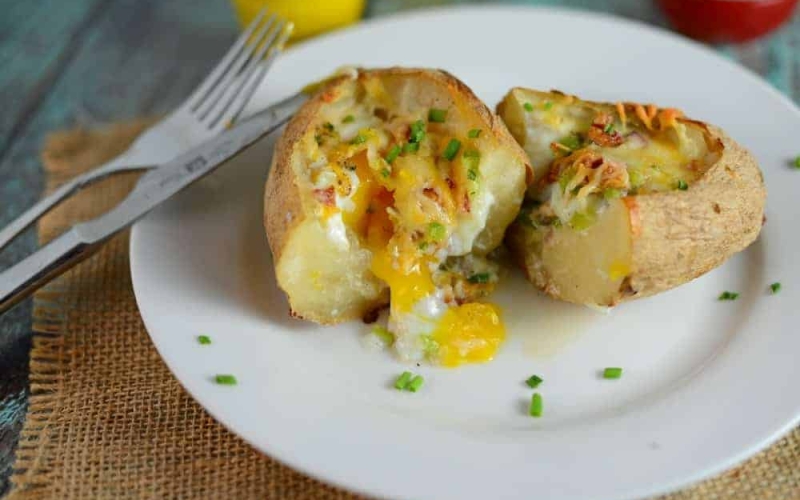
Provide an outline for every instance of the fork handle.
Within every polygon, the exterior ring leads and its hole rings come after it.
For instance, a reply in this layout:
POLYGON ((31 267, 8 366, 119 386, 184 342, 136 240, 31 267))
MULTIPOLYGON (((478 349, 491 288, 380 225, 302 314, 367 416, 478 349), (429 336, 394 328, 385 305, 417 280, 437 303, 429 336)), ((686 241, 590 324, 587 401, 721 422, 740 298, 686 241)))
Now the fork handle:
POLYGON ((92 255, 104 244, 106 240, 95 243, 88 243, 81 238, 77 229, 73 227, 20 262, 0 274, 0 314, 5 312, 40 288, 45 284, 71 267, 92 255))
POLYGON ((7 245, 26 229, 62 201, 76 192, 115 173, 122 172, 129 172, 135 170, 141 170, 148 167, 131 166, 125 165, 120 167, 120 162, 115 159, 99 168, 89 171, 70 180, 42 199, 0 230, 0 250, 7 245))

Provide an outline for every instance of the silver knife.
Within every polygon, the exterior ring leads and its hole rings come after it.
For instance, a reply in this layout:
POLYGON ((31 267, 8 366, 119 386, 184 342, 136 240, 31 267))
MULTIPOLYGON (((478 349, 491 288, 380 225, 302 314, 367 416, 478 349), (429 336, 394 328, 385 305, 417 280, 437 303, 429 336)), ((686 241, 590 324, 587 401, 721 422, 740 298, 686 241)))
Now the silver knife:
POLYGON ((5 312, 48 282, 95 252, 111 237, 132 224, 164 201, 214 170, 220 165, 242 152, 262 137, 280 128, 309 97, 301 92, 269 107, 215 138, 192 149, 160 167, 152 170, 141 178, 128 196, 118 205, 102 216, 76 225, 29 256, 0 274, 0 313, 5 312))

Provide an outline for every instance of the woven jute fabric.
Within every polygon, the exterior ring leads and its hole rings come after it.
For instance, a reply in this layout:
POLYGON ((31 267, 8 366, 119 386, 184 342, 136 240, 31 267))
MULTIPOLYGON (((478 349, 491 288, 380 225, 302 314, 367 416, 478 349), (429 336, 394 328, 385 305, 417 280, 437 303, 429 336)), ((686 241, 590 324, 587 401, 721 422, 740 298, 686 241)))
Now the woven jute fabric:
MULTIPOLYGON (((150 342, 137 310, 129 274, 128 233, 113 238, 101 251, 36 294, 34 310, 34 340, 30 364, 31 397, 28 416, 19 442, 11 499, 45 498, 55 499, 187 498, 234 499, 352 499, 357 497, 304 476, 258 453, 207 415, 170 374, 150 342)), ((776 444, 735 469, 683 491, 664 496, 658 500, 800 500, 800 430, 796 430, 776 444)), ((43 151, 43 162, 48 175, 48 189, 120 153, 149 122, 143 121, 110 126, 98 131, 73 130, 50 136, 43 151)), ((102 213, 122 198, 134 185, 135 173, 108 180, 77 196, 43 219, 39 227, 40 240, 46 242, 74 223, 102 213)))

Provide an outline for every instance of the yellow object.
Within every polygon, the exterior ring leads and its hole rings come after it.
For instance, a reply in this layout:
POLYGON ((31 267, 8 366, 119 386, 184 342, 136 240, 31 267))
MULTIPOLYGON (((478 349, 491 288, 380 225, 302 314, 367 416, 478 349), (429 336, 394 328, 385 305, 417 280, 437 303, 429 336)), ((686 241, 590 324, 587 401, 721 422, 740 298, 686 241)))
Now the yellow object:
POLYGON ((294 23, 294 30, 290 40, 297 40, 355 23, 361 18, 365 5, 365 0, 231 0, 241 27, 247 26, 262 8, 267 7, 273 13, 294 23))
POLYGON ((445 312, 432 336, 433 340, 438 343, 439 349, 438 355, 440 363, 444 366, 451 367, 457 366, 463 363, 475 363, 491 361, 505 337, 505 329, 500 317, 500 309, 496 305, 484 303, 467 303, 449 309, 445 312))

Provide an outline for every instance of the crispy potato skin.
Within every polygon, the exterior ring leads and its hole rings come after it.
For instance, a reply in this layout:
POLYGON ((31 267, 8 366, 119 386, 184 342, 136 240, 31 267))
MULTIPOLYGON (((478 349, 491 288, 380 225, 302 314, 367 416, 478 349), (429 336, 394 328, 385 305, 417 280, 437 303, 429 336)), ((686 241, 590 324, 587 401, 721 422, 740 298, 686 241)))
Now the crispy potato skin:
MULTIPOLYGON (((678 190, 625 197, 622 201, 627 209, 630 241, 630 273, 611 299, 598 305, 613 306, 625 301, 653 295, 690 281, 717 267, 734 254, 748 247, 759 235, 763 222, 766 193, 762 174, 754 157, 719 128, 696 121, 677 118, 705 129, 707 143, 716 144, 722 155, 685 191, 678 190)), ((507 231, 506 241, 514 260, 536 287, 554 298, 584 304, 596 303, 587 298, 580 300, 565 297, 562 288, 571 284, 554 282, 542 260, 543 246, 555 235, 552 231, 544 236, 544 243, 531 244, 530 229, 519 223, 514 223, 507 231)), ((500 116, 509 111, 509 100, 505 97, 496 109, 500 116)))
MULTIPOLYGON (((347 234, 354 251, 335 256, 338 251, 317 230, 310 230, 310 226, 319 226, 313 214, 316 202, 299 187, 297 176, 301 140, 315 124, 321 108, 335 97, 339 88, 351 81, 351 77, 343 76, 329 81, 294 115, 277 143, 264 193, 264 226, 273 258, 279 287, 287 294, 292 316, 324 324, 332 324, 362 318, 389 303, 388 288, 369 271, 368 251, 363 249, 355 236, 347 234), (312 253, 311 246, 318 256, 327 252, 332 255, 330 265, 325 266, 324 286, 317 289, 300 287, 289 283, 291 277, 297 274, 297 267, 289 266, 306 252, 312 253), (297 242, 298 234, 315 234, 314 240, 302 244, 297 242), (352 254, 361 252, 361 258, 355 259, 352 254), (310 295, 314 297, 313 304, 306 300, 310 295), (336 302, 345 306, 327 305, 336 302)), ((394 67, 382 69, 359 70, 359 76, 397 77, 413 79, 421 91, 421 102, 435 101, 446 92, 447 98, 465 103, 468 108, 476 113, 488 132, 526 168, 522 177, 532 181, 532 174, 525 154, 510 134, 502 121, 474 95, 468 87, 449 73, 439 70, 394 67)), ((477 238, 485 247, 494 248, 502 243, 504 232, 486 231, 477 238)), ((502 229, 513 219, 515 213, 500 214, 507 220, 502 229)), ((522 200, 525 186, 521 185, 519 191, 519 204, 522 200)))
POLYGON ((721 158, 707 170, 701 178, 690 186, 688 190, 635 196, 625 199, 632 225, 632 251, 633 271, 630 278, 631 294, 620 300, 653 295, 692 280, 720 265, 731 256, 749 246, 758 236, 762 227, 766 194, 763 177, 755 159, 750 153, 717 127, 706 126, 711 138, 720 142, 723 148, 721 158))

